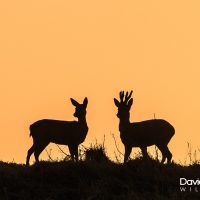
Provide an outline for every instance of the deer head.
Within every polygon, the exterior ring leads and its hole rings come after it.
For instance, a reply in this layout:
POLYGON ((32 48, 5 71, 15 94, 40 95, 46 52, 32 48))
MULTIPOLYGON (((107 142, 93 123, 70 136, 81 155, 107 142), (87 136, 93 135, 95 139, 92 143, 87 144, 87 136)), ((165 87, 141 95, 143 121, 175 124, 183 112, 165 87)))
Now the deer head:
POLYGON ((117 108, 118 106, 118 110, 117 117, 121 119, 128 119, 130 115, 129 112, 133 102, 133 98, 131 98, 132 92, 134 91, 129 92, 131 93, 126 92, 126 95, 124 95, 124 91, 121 91, 119 95, 120 99, 120 101, 119 101, 115 98, 114 97, 114 102, 116 106, 117 108))
POLYGON ((71 99, 70 98, 71 102, 75 107, 75 110, 74 117, 77 117, 79 119, 84 118, 86 114, 86 108, 88 103, 88 99, 86 98, 84 99, 83 104, 79 104, 77 101, 72 98, 71 99))

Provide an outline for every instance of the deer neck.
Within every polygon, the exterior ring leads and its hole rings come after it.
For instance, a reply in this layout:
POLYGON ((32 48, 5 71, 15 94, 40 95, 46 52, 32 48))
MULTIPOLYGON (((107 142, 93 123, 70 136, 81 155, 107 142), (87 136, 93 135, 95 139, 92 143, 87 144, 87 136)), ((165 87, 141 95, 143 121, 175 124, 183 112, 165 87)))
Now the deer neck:
POLYGON ((128 126, 129 128, 130 122, 129 116, 128 118, 126 118, 120 119, 119 125, 119 129, 121 133, 122 132, 126 130, 127 128, 128 126))
POLYGON ((78 118, 79 125, 80 124, 84 126, 88 126, 87 125, 86 117, 80 117, 82 118, 78 118))

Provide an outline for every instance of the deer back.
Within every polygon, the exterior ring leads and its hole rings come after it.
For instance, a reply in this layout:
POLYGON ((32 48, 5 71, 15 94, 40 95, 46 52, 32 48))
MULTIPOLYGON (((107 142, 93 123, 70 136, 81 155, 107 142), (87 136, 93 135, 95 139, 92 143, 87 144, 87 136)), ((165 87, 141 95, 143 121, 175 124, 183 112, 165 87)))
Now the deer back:
POLYGON ((174 127, 168 122, 164 120, 160 119, 152 119, 154 120, 150 120, 139 122, 131 123, 127 126, 121 128, 120 132, 120 136, 124 144, 129 144, 133 146, 139 146, 137 147, 144 146, 148 146, 156 144, 167 144, 175 132, 174 127))

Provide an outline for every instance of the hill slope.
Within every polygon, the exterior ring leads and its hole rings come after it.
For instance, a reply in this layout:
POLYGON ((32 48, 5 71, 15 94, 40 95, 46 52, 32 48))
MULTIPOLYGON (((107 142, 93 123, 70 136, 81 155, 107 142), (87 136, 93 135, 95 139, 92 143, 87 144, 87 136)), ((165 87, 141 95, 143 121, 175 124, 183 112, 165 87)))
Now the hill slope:
POLYGON ((124 165, 115 163, 108 161, 101 162, 89 161, 81 161, 77 163, 74 163, 70 161, 62 162, 43 162, 29 167, 24 165, 20 165, 12 163, 0 163, 0 199, 17 199, 24 200, 33 199, 37 200, 42 199, 55 200, 70 199, 74 200, 85 199, 91 200, 96 199, 104 199, 127 200, 131 199, 142 200, 148 200, 183 199, 200 199, 200 190, 200 186, 192 186, 192 190, 190 193, 188 185, 186 192, 180 192, 180 178, 183 177, 189 179, 197 179, 200 174, 200 165, 196 165, 185 167, 176 164, 162 165, 155 161, 143 161, 139 158, 124 165), (199 190, 198 192, 194 190, 199 190))

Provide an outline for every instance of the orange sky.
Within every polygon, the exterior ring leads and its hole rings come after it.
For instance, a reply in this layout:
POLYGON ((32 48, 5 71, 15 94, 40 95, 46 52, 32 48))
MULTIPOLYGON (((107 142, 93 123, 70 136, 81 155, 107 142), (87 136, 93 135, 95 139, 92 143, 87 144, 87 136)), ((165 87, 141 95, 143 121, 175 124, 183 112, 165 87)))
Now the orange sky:
MULTIPOLYGON (((73 113, 74 109, 68 98, 73 97, 81 102, 86 95, 89 99, 88 110, 88 124, 90 129, 84 145, 88 145, 96 139, 101 142, 105 133, 109 157, 115 149, 111 133, 114 133, 119 140, 117 111, 112 98, 117 97, 121 89, 134 91, 134 102, 131 112, 131 121, 140 121, 153 118, 153 114, 156 113, 156 118, 164 118, 173 124, 177 131, 169 146, 172 151, 175 160, 184 162, 186 155, 187 142, 191 143, 194 149, 199 146, 200 136, 199 118, 200 114, 200 98, 199 89, 200 81, 199 77, 200 73, 200 25, 200 1, 173 0, 167 1, 131 1, 106 0, 96 1, 36 0, 32 1, 22 0, 9 0, 0 2, 0 89, 1 93, 0 116, 1 123, 0 130, 0 159, 6 161, 25 162, 26 152, 32 143, 28 128, 31 123, 39 119, 46 118, 73 120, 73 113)), ((61 156, 54 144, 46 148, 52 151, 54 157, 61 156)), ((41 156, 44 160, 46 156, 45 150, 41 156)), ((120 150, 123 151, 123 147, 120 143, 120 150)))

